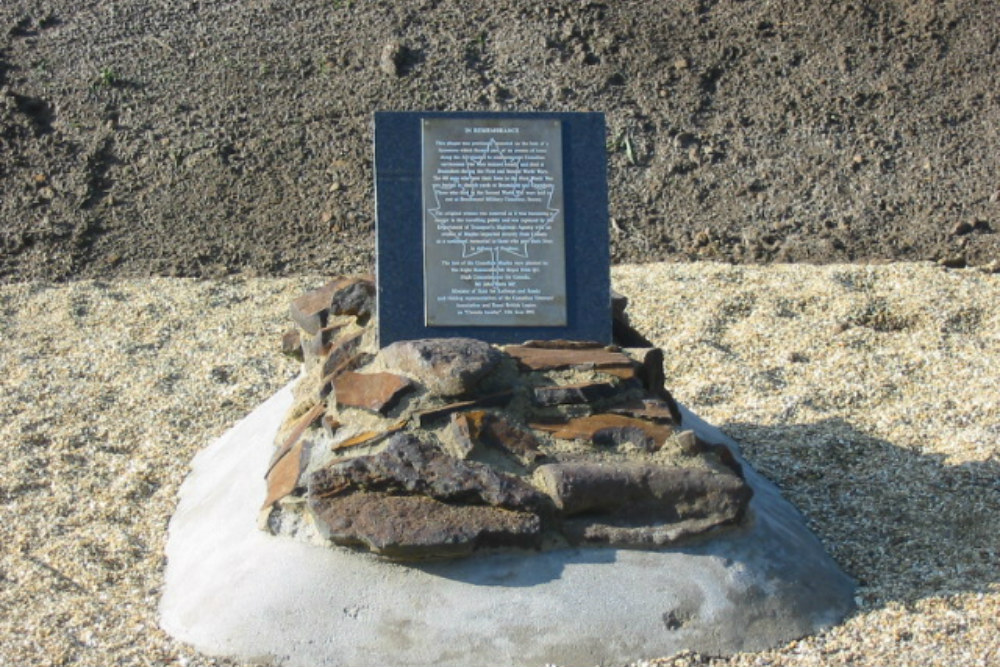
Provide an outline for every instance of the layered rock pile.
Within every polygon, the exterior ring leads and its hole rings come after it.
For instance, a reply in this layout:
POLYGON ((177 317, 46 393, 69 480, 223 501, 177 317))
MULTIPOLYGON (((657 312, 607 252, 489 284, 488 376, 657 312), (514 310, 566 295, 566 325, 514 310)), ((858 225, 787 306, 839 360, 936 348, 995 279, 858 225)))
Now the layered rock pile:
MULTIPOLYGON (((732 453, 724 446, 703 442, 682 427, 679 411, 663 384, 662 351, 577 341, 535 341, 499 347, 469 337, 400 341, 379 349, 372 317, 376 287, 369 277, 340 278, 295 300, 290 310, 297 327, 284 335, 283 350, 302 359, 305 371, 296 388, 296 402, 279 431, 267 479, 268 492, 260 517, 261 527, 271 532, 364 549, 397 560, 461 556, 482 549, 551 547, 586 544, 631 547, 658 547, 741 523, 752 494, 732 453)), ((616 332, 621 339, 638 339, 628 328, 621 298, 615 310, 616 332)))

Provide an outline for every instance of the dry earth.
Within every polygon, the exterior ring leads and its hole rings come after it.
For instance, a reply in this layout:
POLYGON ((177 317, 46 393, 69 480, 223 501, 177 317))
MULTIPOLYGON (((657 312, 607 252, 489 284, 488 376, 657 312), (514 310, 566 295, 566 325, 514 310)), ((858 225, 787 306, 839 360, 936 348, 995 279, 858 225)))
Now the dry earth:
POLYGON ((819 1, 537 2, 312 0, 223 2, 204 0, 4 0, 0 16, 0 281, 158 275, 215 276, 231 273, 286 275, 369 267, 373 251, 371 112, 381 109, 593 110, 607 112, 614 258, 620 261, 711 259, 734 262, 946 259, 980 265, 998 258, 1000 222, 1000 5, 992 0, 819 1))

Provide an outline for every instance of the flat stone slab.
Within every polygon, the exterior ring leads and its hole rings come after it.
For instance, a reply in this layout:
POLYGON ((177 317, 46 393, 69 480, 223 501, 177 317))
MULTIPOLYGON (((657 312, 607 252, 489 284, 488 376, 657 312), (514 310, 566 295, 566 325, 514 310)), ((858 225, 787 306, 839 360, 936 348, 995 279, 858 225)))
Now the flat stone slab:
MULTIPOLYGON (((833 625, 852 609, 854 584, 829 557, 802 518, 773 485, 743 463, 745 476, 754 491, 748 525, 706 540, 660 550, 580 549, 476 555, 465 559, 406 565, 384 561, 371 554, 275 537, 257 529, 257 513, 266 494, 265 480, 276 432, 293 399, 291 383, 195 457, 169 528, 164 592, 160 606, 160 623, 168 633, 208 654, 289 666, 523 666, 553 664, 569 667, 626 662, 669 655, 685 649, 715 655, 773 647, 833 625)), ((682 408, 684 426, 706 441, 737 447, 731 439, 682 408)))

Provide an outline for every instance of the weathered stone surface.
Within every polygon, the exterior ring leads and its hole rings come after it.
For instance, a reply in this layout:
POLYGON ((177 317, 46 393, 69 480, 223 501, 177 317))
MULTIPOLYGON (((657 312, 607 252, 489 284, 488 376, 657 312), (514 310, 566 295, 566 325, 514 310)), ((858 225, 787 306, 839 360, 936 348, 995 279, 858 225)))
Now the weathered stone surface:
POLYGON ((332 450, 337 452, 348 449, 365 445, 367 446, 375 444, 401 430, 405 427, 407 421, 403 420, 384 430, 378 431, 366 431, 353 436, 333 445, 332 450))
POLYGON ((654 347, 646 348, 632 348, 626 352, 639 363, 639 377, 647 391, 654 396, 662 400, 668 407, 671 413, 671 417, 675 424, 679 425, 681 421, 681 413, 674 398, 666 388, 663 366, 664 362, 664 354, 662 349, 654 347))
POLYGON ((304 444, 304 439, 298 439, 295 443, 270 469, 266 475, 267 487, 267 494, 261 510, 269 508, 277 501, 292 493, 298 484, 302 470, 302 455, 304 444))
POLYGON ((624 510, 635 520, 645 510, 667 519, 704 516, 723 510, 731 517, 736 516, 736 511, 749 501, 751 493, 744 481, 736 475, 709 470, 659 466, 650 464, 558 463, 539 466, 535 475, 542 488, 552 497, 557 507, 567 516, 584 513, 616 513, 624 510))
POLYGON ((373 278, 369 276, 356 278, 351 282, 334 291, 331 297, 330 305, 331 313, 337 315, 351 315, 356 317, 361 325, 366 322, 375 308, 375 300, 376 288, 373 278))
POLYGON ((667 403, 661 399, 641 399, 641 400, 630 402, 612 409, 609 411, 617 414, 621 414, 641 419, 664 423, 671 423, 674 419, 674 414, 667 403))
MULTIPOLYGON (((674 520, 668 519, 670 498, 653 494, 649 487, 663 465, 740 477, 741 468, 727 448, 707 445, 690 434, 680 434, 680 411, 664 386, 663 351, 635 341, 628 349, 585 340, 537 340, 501 348, 470 338, 406 340, 377 351, 368 319, 376 290, 370 279, 343 278, 297 300, 298 320, 317 325, 313 332, 301 329, 301 346, 305 353, 305 379, 300 382, 298 415, 318 400, 327 407, 320 420, 311 415, 305 428, 318 422, 317 437, 298 444, 303 427, 294 420, 286 420, 275 460, 281 468, 268 477, 269 501, 277 504, 267 529, 280 534, 317 538, 307 508, 312 502, 336 541, 358 545, 395 558, 466 553, 483 545, 560 544, 565 540, 629 546, 662 544, 721 524, 720 514, 683 513, 693 501, 682 497, 674 520), (612 504, 566 515, 533 483, 532 474, 541 465, 599 464, 609 479, 599 480, 597 468, 583 487, 611 489, 612 504), (303 447, 318 441, 330 442, 327 450, 311 452, 309 480, 299 479, 303 447), (630 480, 623 488, 619 466, 649 466, 645 481, 630 480), (306 482, 305 502, 279 499, 306 482), (360 409, 384 416, 400 412, 395 424, 360 413, 360 409), (442 524, 418 526, 407 523, 416 517, 442 524), (399 407, 405 391, 420 390, 399 407), (464 510, 479 519, 458 520, 464 510), (401 514, 394 517, 384 514, 393 507, 401 514)), ((615 326, 628 324, 623 297, 615 301, 615 326)))
POLYGON ((477 445, 476 427, 465 412, 458 414, 452 414, 443 441, 444 448, 450 455, 463 460, 469 458, 477 445))
POLYGON ((408 378, 390 373, 360 373, 349 371, 340 374, 334 380, 334 397, 338 407, 352 407, 361 408, 385 415, 395 407, 403 395, 414 388, 413 384, 408 378))
POLYGON ((282 457, 292 448, 310 426, 322 416, 325 410, 325 406, 321 403, 317 403, 308 408, 304 413, 295 420, 287 434, 283 437, 282 443, 275 453, 268 468, 267 474, 269 474, 272 467, 279 462, 282 457))
POLYGON ((331 465, 312 474, 309 480, 308 505, 322 532, 339 544, 363 545, 390 558, 416 558, 460 555, 484 546, 534 547, 541 537, 542 523, 539 512, 550 505, 549 498, 518 478, 498 472, 487 466, 450 457, 436 447, 404 433, 392 437, 386 449, 375 455, 358 457, 331 465))
POLYGON ((613 397, 619 390, 614 383, 593 382, 591 383, 583 383, 534 387, 533 392, 533 401, 540 406, 548 406, 568 404, 584 404, 613 397))
POLYGON ((565 348, 531 347, 523 346, 508 346, 504 348, 505 352, 516 359, 523 366, 531 370, 553 370, 573 368, 625 367, 635 365, 624 353, 589 347, 581 348, 565 348))
POLYGON ((313 406, 296 420, 280 448, 275 452, 265 474, 267 485, 267 495, 261 510, 266 510, 279 500, 292 492, 298 484, 302 469, 301 461, 304 444, 303 436, 307 428, 321 417, 325 408, 321 403, 313 406))
POLYGON ((323 365, 322 376, 327 377, 335 374, 339 371, 349 370, 347 362, 356 356, 363 338, 363 332, 352 333, 335 338, 325 345, 322 354, 326 355, 323 365))
POLYGON ((325 327, 330 314, 345 314, 356 315, 365 320, 371 311, 371 304, 374 297, 374 283, 370 277, 342 277, 331 281, 324 285, 293 300, 290 309, 291 318, 304 330, 311 335, 316 335, 321 328, 325 327), (363 297, 368 294, 367 303, 363 297))
POLYGON ((500 547, 530 548, 538 546, 541 534, 541 521, 538 515, 488 506, 451 505, 425 496, 401 496, 382 493, 361 493, 310 500, 311 509, 325 536, 335 543, 346 546, 362 546, 389 559, 407 560, 438 557, 453 557, 466 555, 481 548, 500 547))
POLYGON ((364 352, 359 353, 346 357, 328 373, 324 375, 318 384, 317 389, 319 400, 326 400, 329 395, 333 390, 334 386, 334 381, 343 373, 355 370, 371 362, 373 356, 364 352))
POLYGON ((341 322, 340 324, 327 325, 319 329, 316 335, 306 338, 302 346, 303 353, 305 362, 310 365, 324 358, 330 351, 336 339, 342 332, 344 326, 341 322))
POLYGON ((549 432, 555 438, 570 440, 583 439, 605 446, 617 446, 629 441, 647 451, 657 451, 673 433, 673 428, 668 424, 656 423, 617 414, 603 413, 554 423, 546 422, 537 422, 529 424, 533 428, 549 432))
POLYGON ((330 301, 334 292, 341 286, 346 284, 347 278, 338 278, 293 300, 290 306, 290 315, 297 325, 311 335, 316 335, 321 328, 325 326, 329 315, 330 301))
POLYGON ((298 329, 292 328, 283 333, 281 341, 281 349, 283 354, 301 361, 303 360, 303 352, 301 342, 301 336, 298 329))
POLYGON ((518 510, 536 510, 548 504, 547 497, 519 478, 499 472, 488 466, 472 462, 461 461, 444 453, 434 445, 422 442, 412 435, 403 433, 394 435, 384 450, 374 455, 358 457, 317 471, 310 476, 309 492, 312 497, 329 497, 356 492, 383 492, 395 495, 422 495, 446 502, 468 505, 489 505, 518 510))
POLYGON ((382 349, 378 355, 386 368, 419 378, 430 394, 438 396, 457 396, 470 393, 481 379, 499 364, 503 356, 497 349, 485 342, 469 338, 442 338, 399 341, 382 349))
POLYGON ((634 380, 639 378, 639 367, 634 364, 628 365, 606 365, 598 369, 601 374, 610 375, 625 380, 634 380))
POLYGON ((502 417, 485 411, 470 411, 452 415, 449 431, 458 457, 465 458, 472 452, 477 444, 509 455, 525 466, 533 466, 536 462, 545 457, 535 436, 529 431, 515 426, 502 417))
POLYGON ((737 475, 701 469, 666 467, 644 464, 561 463, 541 465, 536 472, 536 480, 552 498, 565 517, 563 532, 571 542, 587 541, 626 546, 648 546, 661 545, 719 526, 735 523, 741 519, 752 495, 750 487, 737 475))
POLYGON ((425 427, 434 420, 447 416, 459 411, 480 407, 492 407, 506 405, 513 395, 513 391, 504 391, 463 401, 454 402, 420 411, 416 413, 419 426, 425 427))
POLYGON ((568 340, 564 339, 542 339, 538 340, 530 340, 523 343, 520 347, 530 348, 551 349, 600 349, 607 346, 603 343, 592 341, 568 340))

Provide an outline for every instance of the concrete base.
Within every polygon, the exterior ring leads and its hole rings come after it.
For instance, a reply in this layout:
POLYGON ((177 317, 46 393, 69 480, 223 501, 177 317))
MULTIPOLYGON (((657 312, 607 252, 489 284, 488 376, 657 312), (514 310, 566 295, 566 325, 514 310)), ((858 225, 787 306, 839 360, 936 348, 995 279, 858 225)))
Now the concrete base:
MULTIPOLYGON (((256 529, 256 514, 265 494, 264 476, 278 425, 292 402, 291 383, 195 457, 192 472, 181 488, 179 506, 170 523, 164 593, 160 608, 162 628, 205 653, 289 667, 350 666, 523 666, 555 664, 567 667, 624 662, 669 655, 685 649, 715 655, 772 647, 836 624, 852 607, 854 584, 826 554, 801 517, 772 484, 746 466, 746 478, 754 489, 749 526, 683 547, 656 551, 570 549, 541 553, 507 553, 416 565, 386 563, 367 553, 313 546, 268 535, 256 529)), ((683 424, 711 442, 736 443, 685 409, 683 424)))

